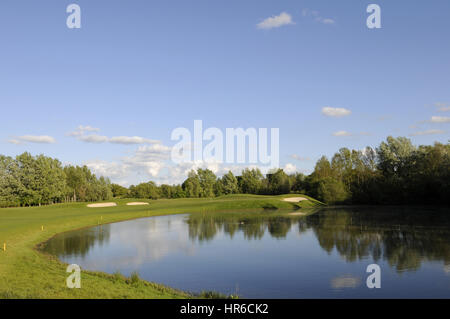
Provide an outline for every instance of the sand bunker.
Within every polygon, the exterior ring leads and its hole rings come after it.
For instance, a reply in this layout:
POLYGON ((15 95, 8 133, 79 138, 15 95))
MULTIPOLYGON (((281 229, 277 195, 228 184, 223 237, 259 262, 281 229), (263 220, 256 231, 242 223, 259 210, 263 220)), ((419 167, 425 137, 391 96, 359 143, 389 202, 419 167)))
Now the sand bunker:
POLYGON ((149 203, 145 202, 130 202, 125 205, 131 206, 144 205, 149 205, 149 203))
POLYGON ((88 204, 87 207, 93 208, 108 207, 117 206, 117 204, 113 202, 108 202, 110 203, 102 203, 88 204))
POLYGON ((298 212, 294 213, 290 213, 287 215, 296 216, 301 216, 306 215, 306 213, 298 212))
POLYGON ((302 197, 291 197, 289 198, 285 198, 282 200, 289 202, 299 202, 304 201, 309 199, 302 197))

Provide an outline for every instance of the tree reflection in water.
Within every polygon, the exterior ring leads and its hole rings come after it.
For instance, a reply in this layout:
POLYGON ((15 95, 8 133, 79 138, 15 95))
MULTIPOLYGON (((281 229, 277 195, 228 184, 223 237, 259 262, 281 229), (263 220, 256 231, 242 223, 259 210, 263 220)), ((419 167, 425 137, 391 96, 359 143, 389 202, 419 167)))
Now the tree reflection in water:
MULTIPOLYGON (((222 231, 227 234, 232 238, 236 232, 242 232, 245 238, 249 240, 254 240, 261 239, 267 230, 273 238, 285 238, 287 234, 290 230, 292 225, 292 221, 298 221, 299 216, 291 216, 285 211, 272 211, 268 212, 263 210, 261 211, 254 211, 247 213, 243 212, 239 213, 234 212, 194 214, 190 215, 187 221, 189 229, 189 236, 192 240, 205 241, 212 240, 218 232, 222 231)), ((308 213, 312 214, 314 211, 312 210, 308 213)))
POLYGON ((100 226, 82 229, 75 231, 59 234, 44 244, 43 249, 46 252, 53 255, 58 255, 63 258, 67 256, 82 257, 86 256, 90 249, 96 245, 101 246, 108 243, 110 236, 110 224, 100 225, 100 226))
POLYGON ((291 215, 285 212, 276 211, 270 212, 265 211, 248 213, 221 213, 191 214, 187 221, 191 240, 206 241, 212 240, 218 233, 222 231, 232 237, 238 232, 242 232, 245 239, 252 240, 257 240, 262 238, 266 232, 274 238, 281 239, 286 237, 290 230, 297 226, 300 234, 310 230, 315 234, 321 248, 331 254, 334 249, 347 261, 351 262, 371 257, 374 261, 385 260, 399 272, 415 270, 419 269, 423 261, 444 261, 445 265, 450 265, 450 212, 445 208, 378 207, 367 207, 361 208, 353 207, 351 208, 326 208, 319 211, 308 212, 305 216, 291 215))
MULTIPOLYGON (((365 207, 346 207, 342 208, 326 208, 318 210, 306 210, 304 214, 273 210, 268 210, 241 212, 215 212, 191 214, 186 220, 187 232, 190 240, 201 243, 211 241, 219 234, 225 234, 232 238, 240 233, 245 240, 261 240, 265 235, 280 240, 286 238, 291 231, 296 230, 300 235, 309 232, 313 233, 321 248, 330 254, 335 251, 349 263, 369 258, 373 259, 375 263, 381 260, 387 261, 390 266, 400 272, 419 269, 424 261, 444 261, 444 271, 450 272, 450 212, 445 208, 365 207)), ((97 226, 58 235, 43 246, 45 251, 63 258, 67 256, 84 257, 95 246, 107 245, 110 239, 111 225, 97 226)), ((156 230, 152 230, 152 234, 156 234, 156 230)))

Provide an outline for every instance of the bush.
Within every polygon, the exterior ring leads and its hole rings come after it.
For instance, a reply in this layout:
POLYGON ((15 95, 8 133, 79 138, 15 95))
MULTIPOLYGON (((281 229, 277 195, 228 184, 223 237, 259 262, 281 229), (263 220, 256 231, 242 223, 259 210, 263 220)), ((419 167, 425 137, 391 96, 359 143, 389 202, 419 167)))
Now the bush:
POLYGON ((320 181, 318 187, 318 199, 328 204, 344 203, 351 197, 345 186, 343 182, 330 177, 320 181))

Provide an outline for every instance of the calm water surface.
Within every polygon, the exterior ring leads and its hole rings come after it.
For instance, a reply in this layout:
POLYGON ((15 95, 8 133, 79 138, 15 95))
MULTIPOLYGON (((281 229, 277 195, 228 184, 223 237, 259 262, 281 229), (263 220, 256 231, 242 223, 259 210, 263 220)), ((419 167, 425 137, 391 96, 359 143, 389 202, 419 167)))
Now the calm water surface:
POLYGON ((48 242, 44 250, 57 256, 64 262, 78 264, 84 269, 113 273, 118 271, 127 276, 136 271, 145 279, 188 291, 214 290, 228 294, 235 293, 250 298, 450 298, 450 211, 446 209, 394 208, 327 208, 302 215, 284 211, 255 211, 163 216, 146 218, 106 225, 60 234, 48 242), (381 266, 381 289, 368 289, 366 285, 366 267, 373 262, 381 266))

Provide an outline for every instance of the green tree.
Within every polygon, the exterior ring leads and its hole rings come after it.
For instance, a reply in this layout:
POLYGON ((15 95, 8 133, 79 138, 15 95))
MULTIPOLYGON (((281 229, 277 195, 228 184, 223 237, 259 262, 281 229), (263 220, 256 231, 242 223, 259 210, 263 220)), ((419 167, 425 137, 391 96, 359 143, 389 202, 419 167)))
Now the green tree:
POLYGON ((387 139, 387 142, 382 142, 377 149, 378 161, 379 168, 385 176, 390 176, 394 175, 401 176, 408 173, 408 169, 411 163, 410 159, 416 149, 412 144, 410 139, 403 137, 394 138, 390 135, 387 139))
POLYGON ((19 182, 21 186, 19 190, 19 194, 21 205, 27 206, 40 204, 41 200, 40 195, 38 192, 39 183, 37 174, 38 172, 35 158, 31 154, 26 152, 17 156, 16 161, 19 168, 18 174, 19 182))
POLYGON ((290 176, 291 191, 296 192, 302 193, 306 191, 306 186, 305 175, 301 173, 297 173, 295 174, 290 176))
POLYGON ((0 155, 0 207, 16 206, 20 205, 20 197, 19 197, 21 186, 19 178, 19 168, 16 161, 13 158, 0 155))
POLYGON ((263 176, 261 172, 258 168, 250 169, 247 168, 242 171, 242 173, 240 181, 240 189, 242 193, 249 194, 257 194, 260 192, 262 185, 263 176))
POLYGON ((268 194, 277 195, 284 194, 288 194, 290 191, 290 181, 288 175, 282 170, 284 169, 279 169, 273 173, 269 174, 267 174, 267 179, 268 183, 267 188, 268 194))
POLYGON ((199 178, 195 171, 193 170, 189 172, 188 177, 183 183, 182 186, 184 193, 185 191, 186 197, 195 198, 200 197, 201 188, 199 178))
POLYGON ((317 179, 321 179, 329 177, 333 175, 333 173, 330 162, 329 161, 325 156, 322 156, 317 162, 313 173, 313 177, 317 179))
POLYGON ((117 184, 112 183, 114 184, 111 184, 111 189, 113 197, 124 197, 128 194, 128 190, 127 188, 117 184))
POLYGON ((172 187, 171 194, 172 198, 185 198, 186 196, 186 194, 183 189, 181 185, 175 185, 173 186, 172 187))
POLYGON ((349 197, 349 195, 343 182, 332 177, 328 177, 319 181, 317 195, 318 199, 328 204, 344 203, 349 197))
POLYGON ((38 204, 51 204, 59 202, 64 198, 66 187, 66 179, 64 171, 60 162, 56 159, 39 155, 35 160, 35 162, 37 189, 39 200, 38 204))
POLYGON ((222 192, 222 194, 228 195, 229 194, 235 194, 239 192, 238 182, 236 178, 233 173, 230 170, 228 173, 224 174, 218 183, 220 184, 222 192))
POLYGON ((172 198, 172 188, 171 186, 166 184, 162 184, 160 187, 160 193, 162 198, 172 198))
POLYGON ((154 182, 150 181, 151 182, 141 183, 136 186, 132 185, 131 187, 130 185, 130 196, 134 198, 156 199, 160 198, 159 188, 158 188, 154 182))
POLYGON ((200 197, 214 197, 214 186, 216 182, 217 177, 216 176, 211 170, 207 169, 203 169, 199 168, 197 171, 197 175, 199 180, 200 186, 200 197))
POLYGON ((103 177, 97 178, 90 170, 87 166, 79 167, 81 166, 65 166, 64 171, 66 178, 66 196, 71 198, 72 201, 93 201, 110 199, 113 195, 112 186, 109 179, 103 177))

